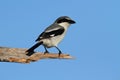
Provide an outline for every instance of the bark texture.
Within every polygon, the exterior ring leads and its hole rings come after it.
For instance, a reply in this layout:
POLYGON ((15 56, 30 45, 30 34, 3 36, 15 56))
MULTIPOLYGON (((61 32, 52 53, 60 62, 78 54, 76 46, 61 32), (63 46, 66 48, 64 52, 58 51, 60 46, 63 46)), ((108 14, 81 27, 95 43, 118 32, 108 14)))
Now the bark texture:
POLYGON ((40 60, 41 59, 49 59, 47 58, 52 59, 60 59, 58 58, 63 59, 70 59, 74 58, 72 57, 68 54, 61 54, 60 58, 57 53, 52 53, 46 54, 39 52, 35 52, 32 56, 28 56, 25 54, 27 54, 26 50, 28 49, 22 48, 14 48, 4 47, 0 47, 0 62, 11 62, 24 63, 28 63, 40 60))

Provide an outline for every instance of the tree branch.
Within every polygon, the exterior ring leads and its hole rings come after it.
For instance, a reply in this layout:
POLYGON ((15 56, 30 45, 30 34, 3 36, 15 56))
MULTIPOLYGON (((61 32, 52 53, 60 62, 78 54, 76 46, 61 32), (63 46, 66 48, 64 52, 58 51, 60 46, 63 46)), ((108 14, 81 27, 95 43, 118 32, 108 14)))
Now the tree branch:
POLYGON ((0 62, 11 62, 24 63, 28 63, 40 60, 41 59, 48 59, 46 58, 55 59, 59 59, 57 58, 64 59, 70 59, 74 58, 72 57, 68 54, 61 54, 59 58, 58 54, 54 53, 46 54, 39 52, 34 52, 36 53, 31 56, 27 56, 26 54, 27 54, 26 50, 28 49, 22 48, 12 48, 4 47, 0 47, 0 62))

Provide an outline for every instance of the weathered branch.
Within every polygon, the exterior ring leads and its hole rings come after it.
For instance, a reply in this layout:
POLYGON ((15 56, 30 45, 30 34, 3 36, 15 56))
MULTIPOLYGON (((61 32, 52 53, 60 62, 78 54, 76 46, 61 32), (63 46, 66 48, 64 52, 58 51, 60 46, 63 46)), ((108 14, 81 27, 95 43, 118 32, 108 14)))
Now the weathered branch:
POLYGON ((26 50, 28 49, 20 48, 12 48, 4 47, 0 47, 0 62, 11 62, 24 63, 28 63, 40 60, 41 59, 47 59, 45 58, 56 59, 58 58, 63 59, 72 59, 72 57, 68 54, 61 54, 59 58, 58 54, 54 53, 46 54, 44 54, 40 52, 34 52, 36 53, 31 56, 27 56, 26 54, 27 54, 26 50))

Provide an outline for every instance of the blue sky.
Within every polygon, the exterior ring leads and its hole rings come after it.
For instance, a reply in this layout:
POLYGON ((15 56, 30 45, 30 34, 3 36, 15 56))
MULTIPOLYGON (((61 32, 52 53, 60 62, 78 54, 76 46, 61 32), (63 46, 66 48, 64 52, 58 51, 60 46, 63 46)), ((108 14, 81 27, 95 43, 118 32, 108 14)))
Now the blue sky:
MULTIPOLYGON (((40 61, 29 64, 7 63, 0 63, 0 79, 3 80, 41 80, 39 79, 46 80, 120 80, 120 24, 120 4, 119 6, 120 1, 118 0, 59 0, 61 1, 53 0, 49 0, 51 1, 45 0, 1 0, 0 3, 0 37, 1 35, 0 42, 0 46, 9 47, 24 48, 28 48, 32 46, 35 42, 34 42, 38 35, 57 18, 61 16, 67 15, 68 16, 75 20, 77 23, 71 26, 68 31, 64 40, 59 44, 59 48, 65 53, 68 53, 76 58, 75 60, 48 59, 44 60, 40 60, 40 61)), ((42 46, 35 50, 42 52, 44 51, 44 50, 42 46)), ((52 52, 57 52, 56 49, 52 48, 48 50, 52 52)))

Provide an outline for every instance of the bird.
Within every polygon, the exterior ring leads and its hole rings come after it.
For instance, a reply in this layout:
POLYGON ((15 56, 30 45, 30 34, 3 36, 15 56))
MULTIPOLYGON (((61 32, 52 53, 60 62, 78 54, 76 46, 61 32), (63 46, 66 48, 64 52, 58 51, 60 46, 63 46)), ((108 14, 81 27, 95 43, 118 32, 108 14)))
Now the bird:
POLYGON ((44 54, 48 53, 50 52, 46 49, 48 48, 55 47, 59 52, 58 53, 59 57, 62 53, 62 51, 57 47, 58 45, 63 39, 70 25, 76 23, 76 22, 69 17, 67 16, 60 16, 60 17, 56 19, 53 23, 54 24, 52 24, 43 31, 38 37, 35 41, 36 41, 36 44, 34 45, 26 51, 28 53, 25 55, 29 56, 33 55, 35 53, 34 50, 35 49, 41 45, 43 45, 43 46, 45 50, 44 54))

